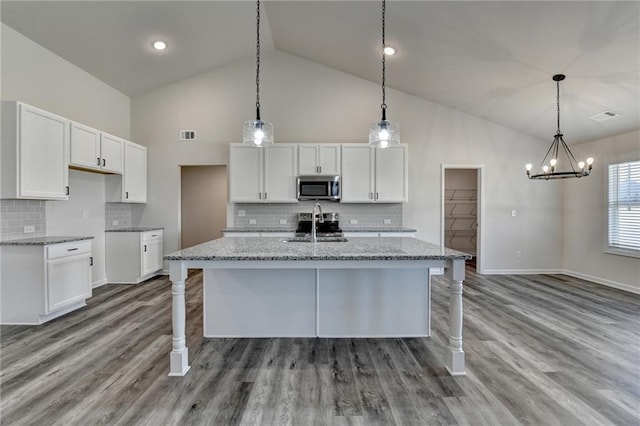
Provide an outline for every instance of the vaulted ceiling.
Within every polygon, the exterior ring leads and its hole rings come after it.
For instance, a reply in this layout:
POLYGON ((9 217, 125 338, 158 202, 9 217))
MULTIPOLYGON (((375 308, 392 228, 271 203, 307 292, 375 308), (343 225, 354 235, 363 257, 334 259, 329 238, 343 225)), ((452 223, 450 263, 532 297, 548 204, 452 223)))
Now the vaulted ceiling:
MULTIPOLYGON (((549 1, 387 1, 387 44, 394 46, 399 53, 387 59, 387 86, 492 121, 544 140, 550 140, 555 132, 555 85, 551 75, 562 72, 568 77, 561 85, 562 126, 569 144, 593 140, 640 128, 640 2, 549 1), (615 118, 598 123, 588 117, 606 110, 617 113, 615 118)), ((115 88, 131 96, 255 55, 255 1, 6 1, 1 4, 1 21, 115 88), (170 47, 160 55, 150 48, 152 39, 165 39, 170 47)), ((380 82, 381 1, 307 1, 264 1, 261 25, 262 51, 277 49, 374 82, 380 82)))

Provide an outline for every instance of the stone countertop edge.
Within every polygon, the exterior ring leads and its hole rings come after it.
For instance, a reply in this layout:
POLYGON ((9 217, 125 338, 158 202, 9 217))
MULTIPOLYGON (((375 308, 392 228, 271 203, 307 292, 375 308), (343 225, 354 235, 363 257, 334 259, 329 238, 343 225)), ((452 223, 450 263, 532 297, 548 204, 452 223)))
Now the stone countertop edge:
POLYGON ((94 239, 94 236, 47 236, 45 237, 37 237, 18 239, 14 240, 0 241, 0 246, 41 246, 59 244, 63 243, 94 239))
POLYGON ((397 237, 378 238, 356 237, 348 238, 347 242, 289 242, 281 238, 269 237, 223 237, 165 255, 163 260, 176 261, 184 260, 193 261, 319 261, 325 260, 351 261, 420 260, 438 260, 473 259, 470 254, 438 246, 415 238, 397 237))
POLYGON ((105 232, 143 232, 159 230, 163 230, 165 228, 161 227, 129 227, 125 228, 106 229, 105 232))
MULTIPOLYGON (((394 228, 392 227, 390 228, 354 228, 350 229, 346 228, 342 228, 343 233, 344 232, 356 233, 361 232, 363 233, 368 232, 400 232, 413 233, 418 231, 415 229, 402 227, 398 227, 394 228)), ((251 233, 259 232, 265 233, 292 232, 296 232, 296 229, 288 229, 266 228, 256 228, 252 229, 244 228, 228 228, 221 231, 224 232, 251 233)))

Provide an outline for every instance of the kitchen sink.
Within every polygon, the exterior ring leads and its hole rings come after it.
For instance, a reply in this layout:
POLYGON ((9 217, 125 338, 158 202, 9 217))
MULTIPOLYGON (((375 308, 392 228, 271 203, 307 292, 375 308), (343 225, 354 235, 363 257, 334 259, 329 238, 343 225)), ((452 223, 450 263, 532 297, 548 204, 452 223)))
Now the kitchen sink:
MULTIPOLYGON (((317 237, 317 242, 344 242, 348 241, 347 238, 343 237, 317 237)), ((293 237, 283 240, 286 242, 303 242, 308 243, 312 242, 311 238, 307 237, 293 237)))

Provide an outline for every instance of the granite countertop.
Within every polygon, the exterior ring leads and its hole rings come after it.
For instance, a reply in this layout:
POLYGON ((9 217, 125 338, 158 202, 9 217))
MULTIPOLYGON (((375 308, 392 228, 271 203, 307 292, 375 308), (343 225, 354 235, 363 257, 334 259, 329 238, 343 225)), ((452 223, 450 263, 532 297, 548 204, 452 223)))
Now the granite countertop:
POLYGON ((16 240, 0 241, 0 246, 41 246, 57 244, 78 241, 94 239, 94 236, 46 236, 44 237, 37 237, 18 239, 16 240))
POLYGON ((285 233, 292 233, 296 231, 296 229, 268 228, 253 228, 255 229, 247 228, 228 228, 221 231, 224 232, 251 233, 259 232, 266 233, 276 233, 280 232, 285 233))
POLYGON ((165 228, 159 227, 127 227, 125 228, 108 229, 104 231, 107 232, 144 232, 158 230, 162 230, 165 228))
POLYGON ((211 260, 228 261, 274 260, 289 261, 320 260, 338 260, 342 261, 365 260, 429 260, 472 259, 471 255, 439 246, 414 238, 399 237, 379 238, 353 237, 348 238, 346 242, 287 242, 284 238, 270 237, 224 237, 178 251, 164 256, 164 260, 211 260))
MULTIPOLYGON (((368 228, 342 228, 343 232, 403 232, 411 233, 418 231, 416 229, 401 227, 395 227, 375 228, 372 227, 368 228)), ((256 228, 252 229, 242 228, 228 228, 223 230, 223 232, 251 233, 259 232, 263 233, 267 233, 274 232, 272 233, 283 232, 295 232, 297 229, 288 229, 266 228, 256 228)))

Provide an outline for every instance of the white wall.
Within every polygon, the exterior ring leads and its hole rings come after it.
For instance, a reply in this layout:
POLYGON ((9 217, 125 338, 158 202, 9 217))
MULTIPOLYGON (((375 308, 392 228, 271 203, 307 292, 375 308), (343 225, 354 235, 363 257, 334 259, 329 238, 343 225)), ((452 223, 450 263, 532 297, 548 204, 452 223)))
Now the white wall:
MULTIPOLYGON (((561 182, 529 182, 524 172, 524 164, 537 161, 548 148, 549 141, 540 141, 479 118, 393 90, 387 90, 388 117, 400 123, 402 141, 409 144, 409 202, 404 208, 404 225, 418 229, 418 237, 436 243, 440 242, 441 163, 484 165, 486 210, 484 267, 490 272, 561 270, 563 246, 561 182), (512 208, 521 212, 515 219, 510 216, 512 208), (522 251, 522 258, 515 258, 516 251, 522 251)), ((254 118, 255 86, 254 63, 252 58, 132 98, 132 133, 134 140, 149 147, 149 199, 142 220, 144 225, 165 227, 165 251, 179 249, 179 208, 180 165, 228 164, 228 143, 241 141, 241 122, 254 118), (178 129, 196 129, 197 142, 178 142, 178 129)), ((380 85, 280 52, 263 54, 261 82, 262 118, 274 123, 276 142, 366 142, 370 123, 380 118, 380 85)))
POLYGON ((595 161, 591 176, 586 178, 567 180, 565 189, 564 206, 565 217, 564 238, 564 268, 569 274, 640 293, 640 259, 604 253, 607 241, 606 228, 607 224, 606 201, 606 167, 608 162, 631 161, 630 155, 635 156, 635 160, 640 159, 640 130, 583 144, 572 147, 572 151, 577 158, 593 157, 595 161))
MULTIPOLYGON (((2 23, 1 28, 1 100, 19 100, 63 116, 73 120, 128 139, 130 135, 130 101, 128 97, 34 42, 2 23)), ((94 263, 93 274, 94 285, 105 281, 104 252, 105 207, 104 176, 86 172, 71 171, 69 176, 71 192, 70 201, 48 201, 45 206, 47 235, 94 235, 93 246, 94 263), (88 211, 88 219, 83 219, 83 212, 88 211)))

